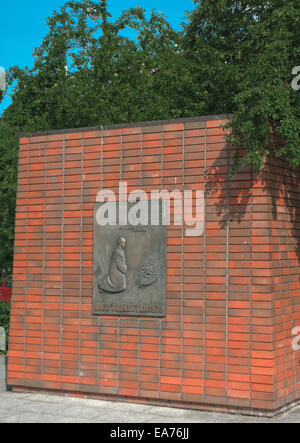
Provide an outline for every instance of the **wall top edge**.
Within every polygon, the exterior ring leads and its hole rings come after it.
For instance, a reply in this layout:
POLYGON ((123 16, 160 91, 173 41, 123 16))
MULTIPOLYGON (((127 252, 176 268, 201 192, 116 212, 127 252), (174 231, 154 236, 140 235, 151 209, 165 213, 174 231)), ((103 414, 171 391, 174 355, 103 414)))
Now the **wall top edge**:
POLYGON ((107 130, 127 128, 142 127, 147 127, 161 125, 181 123, 197 122, 215 120, 229 120, 233 118, 233 114, 219 114, 215 115, 212 115, 196 117, 191 117, 174 119, 137 122, 117 124, 101 126, 91 127, 75 128, 55 130, 45 131, 41 131, 30 133, 20 133, 19 138, 27 137, 44 136, 48 135, 61 134, 81 132, 98 131, 103 131, 107 130))

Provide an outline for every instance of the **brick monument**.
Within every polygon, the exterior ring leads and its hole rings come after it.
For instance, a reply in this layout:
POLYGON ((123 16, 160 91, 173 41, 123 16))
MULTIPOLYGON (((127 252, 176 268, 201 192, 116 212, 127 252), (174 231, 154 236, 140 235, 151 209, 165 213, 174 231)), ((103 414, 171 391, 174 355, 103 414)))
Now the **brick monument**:
POLYGON ((299 238, 300 222, 299 171, 272 157, 266 158, 263 171, 257 174, 249 168, 230 176, 231 157, 234 151, 226 142, 226 132, 221 128, 232 116, 225 115, 49 132, 21 135, 20 142, 10 339, 8 359, 8 383, 16 390, 41 390, 101 398, 213 410, 271 415, 297 403, 300 396, 300 353, 292 347, 294 329, 300 325, 299 238), (117 230, 103 238, 101 230, 95 247, 95 209, 100 191, 111 190, 119 197, 120 183, 126 183, 128 193, 135 189, 143 190, 148 196, 152 190, 201 191, 204 198, 203 226, 198 235, 187 235, 186 226, 171 224, 166 227, 166 237, 156 243, 149 240, 147 232, 124 231, 125 241, 117 230), (128 253, 135 252, 134 239, 144 239, 135 244, 146 244, 134 261, 128 253), (95 263, 95 248, 107 251, 106 258, 95 263), (167 248, 155 256, 155 250, 165 244, 167 248), (136 288, 136 298, 131 302, 132 288, 136 288), (137 275, 140 280, 140 287, 135 287, 137 275), (144 301, 139 304, 140 293, 144 301))

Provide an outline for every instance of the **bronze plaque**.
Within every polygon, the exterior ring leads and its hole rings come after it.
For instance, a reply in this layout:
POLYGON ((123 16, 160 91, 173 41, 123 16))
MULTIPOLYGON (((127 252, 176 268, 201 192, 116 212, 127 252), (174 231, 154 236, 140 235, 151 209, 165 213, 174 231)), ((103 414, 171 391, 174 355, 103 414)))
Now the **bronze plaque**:
POLYGON ((142 225, 120 224, 100 226, 97 221, 97 211, 102 203, 96 203, 94 210, 93 271, 93 314, 165 317, 166 313, 166 226, 158 225, 142 225))

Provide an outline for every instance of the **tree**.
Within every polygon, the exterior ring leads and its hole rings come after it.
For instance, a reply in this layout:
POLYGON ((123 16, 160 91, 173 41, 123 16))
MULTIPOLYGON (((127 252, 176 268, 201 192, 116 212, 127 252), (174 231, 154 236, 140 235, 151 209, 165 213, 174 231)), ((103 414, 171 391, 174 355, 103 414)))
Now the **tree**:
POLYGON ((70 1, 48 20, 49 31, 42 44, 34 53, 35 59, 33 69, 20 70, 17 66, 10 70, 9 84, 16 83, 12 96, 13 104, 4 112, 4 119, 13 123, 24 131, 30 131, 107 124, 183 116, 184 104, 180 109, 176 91, 182 71, 187 71, 186 64, 181 62, 183 54, 178 50, 180 35, 171 28, 162 15, 153 11, 147 20, 145 10, 139 7, 126 11, 115 21, 111 20, 105 2, 98 4, 88 1, 70 1), (93 22, 89 17, 89 12, 92 7, 99 20, 93 22), (124 37, 124 29, 130 29, 134 34, 134 38, 124 37))
POLYGON ((189 89, 188 67, 183 58, 180 43, 181 35, 173 30, 162 15, 152 11, 148 19, 146 12, 140 7, 123 12, 118 19, 112 21, 105 0, 98 4, 88 0, 68 2, 48 19, 49 30, 40 47, 34 51, 34 64, 32 69, 13 67, 9 70, 7 82, 11 90, 12 103, 4 112, 0 122, 0 199, 2 215, 0 222, 0 269, 11 268, 12 259, 14 214, 17 173, 18 133, 102 125, 117 123, 169 118, 184 116, 188 105, 188 96, 184 97, 184 91, 189 89), (124 30, 131 31, 132 37, 125 36, 124 30))
POLYGON ((299 95, 291 87, 293 67, 299 64, 300 11, 299 0, 243 0, 239 1, 235 0, 196 1, 196 8, 191 14, 185 30, 185 49, 190 58, 199 62, 199 78, 195 78, 199 86, 203 88, 203 78, 206 78, 204 91, 208 98, 206 112, 211 113, 234 113, 234 117, 228 126, 231 130, 230 142, 239 149, 235 157, 234 172, 242 165, 252 165, 257 169, 261 168, 263 156, 269 152, 270 138, 270 120, 275 122, 276 134, 282 138, 284 145, 275 153, 294 166, 300 165, 300 104, 299 95))
POLYGON ((12 127, 4 121, 0 119, 0 206, 1 210, 0 225, 0 277, 11 274, 14 233, 15 203, 17 180, 17 167, 18 139, 12 127))

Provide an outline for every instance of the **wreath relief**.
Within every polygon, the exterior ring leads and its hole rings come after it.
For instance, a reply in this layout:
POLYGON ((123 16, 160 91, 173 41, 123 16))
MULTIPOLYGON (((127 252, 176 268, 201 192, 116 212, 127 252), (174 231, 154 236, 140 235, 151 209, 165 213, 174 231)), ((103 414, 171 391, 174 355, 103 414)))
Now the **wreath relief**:
POLYGON ((138 268, 136 276, 137 276, 137 282, 138 286, 149 286, 156 282, 159 277, 160 267, 160 261, 156 260, 152 257, 148 257, 144 259, 143 259, 138 268))

